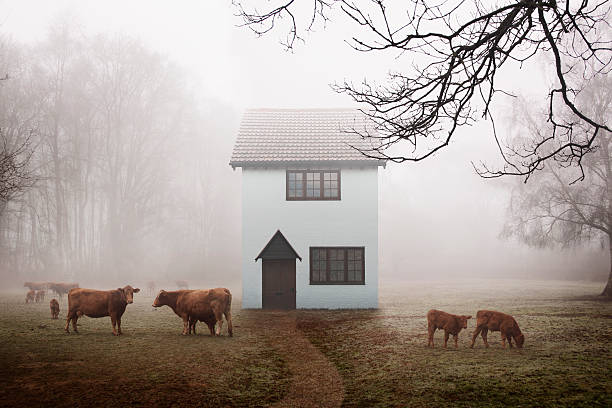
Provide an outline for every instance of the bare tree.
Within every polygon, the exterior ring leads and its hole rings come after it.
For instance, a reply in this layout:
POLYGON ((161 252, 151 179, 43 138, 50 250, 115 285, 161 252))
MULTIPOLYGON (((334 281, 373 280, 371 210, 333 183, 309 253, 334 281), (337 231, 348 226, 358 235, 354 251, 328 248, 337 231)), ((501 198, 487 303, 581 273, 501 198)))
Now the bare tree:
POLYGON ((136 38, 99 36, 93 38, 76 34, 70 24, 59 24, 51 28, 45 40, 32 46, 0 44, 0 73, 7 67, 11 80, 0 82, 0 129, 15 160, 9 162, 12 176, 24 168, 26 157, 37 183, 3 208, 7 209, 0 219, 0 260, 0 273, 18 280, 19 275, 45 280, 109 278, 116 279, 127 274, 141 274, 156 279, 183 262, 186 276, 199 276, 212 252, 205 252, 216 244, 210 226, 220 208, 199 207, 213 195, 217 175, 206 166, 211 151, 217 151, 218 140, 230 139, 214 132, 209 124, 219 119, 219 112, 207 113, 190 88, 189 76, 164 57, 146 48, 136 38))
MULTIPOLYGON (((598 137, 592 153, 585 157, 582 164, 585 178, 585 182, 570 184, 572 176, 548 164, 527 184, 520 183, 513 192, 509 209, 509 219, 504 230, 504 235, 517 237, 528 245, 539 247, 559 244, 565 247, 599 240, 607 243, 610 254, 610 272, 603 296, 612 298, 612 134, 604 129, 598 137)), ((578 96, 577 102, 582 109, 598 121, 605 123, 612 115, 612 78, 599 77, 593 80, 578 96)), ((530 132, 538 137, 550 131, 545 125, 533 119, 529 111, 534 107, 523 105, 525 111, 519 116, 524 118, 530 132)))
POLYGON ((335 86, 336 91, 346 93, 364 106, 363 110, 376 124, 376 134, 363 129, 353 129, 361 135, 380 139, 380 146, 362 153, 369 156, 386 158, 395 162, 421 161, 448 145, 459 128, 482 118, 491 120, 492 132, 503 159, 503 165, 492 168, 483 163, 474 166, 482 177, 499 177, 503 175, 519 175, 527 178, 547 162, 555 162, 557 166, 582 168, 583 157, 592 151, 597 137, 611 128, 577 106, 575 100, 576 84, 569 80, 568 72, 586 77, 608 73, 612 65, 612 41, 609 35, 610 10, 608 1, 507 0, 502 3, 460 0, 413 0, 396 2, 380 0, 313 0, 305 3, 292 0, 265 2, 235 0, 236 14, 258 35, 266 34, 280 24, 288 32, 282 43, 290 50, 305 33, 319 24, 326 24, 336 10, 354 24, 354 31, 346 41, 356 50, 366 52, 398 51, 400 56, 409 60, 412 67, 405 72, 390 73, 386 86, 368 83, 357 85, 348 82, 335 86), (497 94, 511 94, 511 89, 498 89, 496 80, 504 67, 521 65, 539 56, 549 56, 553 62, 549 65, 556 83, 543 98, 548 101, 547 119, 551 126, 546 134, 536 135, 521 145, 508 145, 495 131, 492 113, 497 94), (409 152, 398 154, 391 147, 401 142, 408 143, 409 152))
POLYGON ((24 192, 27 188, 32 186, 35 181, 29 166, 32 155, 32 151, 30 147, 30 136, 28 135, 23 139, 19 140, 15 143, 11 143, 0 127, 0 206, 0 216, 1 218, 8 202, 16 196, 24 192))

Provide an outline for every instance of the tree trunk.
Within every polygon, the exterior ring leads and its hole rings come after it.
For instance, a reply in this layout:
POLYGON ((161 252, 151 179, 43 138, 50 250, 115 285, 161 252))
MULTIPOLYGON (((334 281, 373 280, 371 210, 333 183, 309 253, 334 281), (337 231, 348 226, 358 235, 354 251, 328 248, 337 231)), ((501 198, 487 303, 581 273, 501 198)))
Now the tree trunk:
POLYGON ((610 270, 606 286, 601 294, 601 296, 612 298, 612 237, 609 236, 609 240, 610 262, 610 270))

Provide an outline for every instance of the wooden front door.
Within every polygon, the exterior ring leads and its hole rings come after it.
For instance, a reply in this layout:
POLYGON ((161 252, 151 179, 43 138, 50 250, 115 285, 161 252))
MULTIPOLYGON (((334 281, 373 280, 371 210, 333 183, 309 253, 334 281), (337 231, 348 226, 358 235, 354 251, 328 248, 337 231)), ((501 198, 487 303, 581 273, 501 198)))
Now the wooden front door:
POLYGON ((296 309, 296 270, 295 259, 285 260, 264 260, 262 262, 262 309, 296 309))

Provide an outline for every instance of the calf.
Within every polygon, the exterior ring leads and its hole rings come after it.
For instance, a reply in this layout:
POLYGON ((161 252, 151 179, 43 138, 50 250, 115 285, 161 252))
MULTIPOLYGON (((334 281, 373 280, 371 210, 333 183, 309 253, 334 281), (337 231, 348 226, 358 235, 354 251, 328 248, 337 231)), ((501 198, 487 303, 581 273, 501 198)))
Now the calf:
POLYGON ((211 335, 219 335, 221 331, 223 322, 223 314, 228 322, 228 330, 229 336, 233 336, 233 329, 231 317, 231 294, 229 290, 224 288, 217 288, 208 290, 185 290, 169 291, 161 290, 153 303, 153 307, 169 306, 183 321, 183 335, 191 334, 192 329, 195 335, 195 327, 198 320, 206 323, 209 328, 211 335), (215 334, 215 327, 218 321, 219 325, 215 334))
POLYGON ((467 328, 467 320, 471 318, 471 316, 449 314, 445 312, 437 310, 430 310, 427 314, 429 339, 428 340, 428 346, 434 347, 434 343, 433 339, 436 329, 443 329, 445 333, 444 340, 444 348, 446 348, 449 335, 452 333, 456 349, 458 346, 458 335, 461 329, 467 328))
POLYGON ((40 302, 44 301, 45 294, 46 294, 45 290, 40 290, 36 292, 35 296, 35 300, 37 303, 40 302))
POLYGON ((59 308, 59 304, 57 300, 55 299, 51 299, 50 303, 50 307, 52 319, 58 319, 60 309, 59 308))
POLYGON ((25 300, 25 304, 30 303, 35 301, 35 291, 33 290, 31 290, 27 292, 25 300))
POLYGON ((78 332, 77 327, 77 319, 82 315, 95 318, 110 316, 113 329, 113 335, 121 335, 121 318, 126 308, 127 304, 133 303, 133 294, 137 293, 141 290, 128 285, 123 288, 105 291, 89 289, 74 288, 69 291, 68 296, 68 310, 65 331, 69 333, 69 324, 72 319, 73 328, 74 332, 78 332))
POLYGON ((495 311, 481 310, 477 312, 477 327, 473 334, 471 345, 472 349, 479 333, 481 333, 485 346, 489 347, 487 340, 487 334, 489 330, 501 332, 502 344, 504 349, 506 346, 506 338, 511 349, 512 347, 512 339, 513 337, 518 348, 522 348, 524 341, 524 336, 514 318, 510 315, 495 311))

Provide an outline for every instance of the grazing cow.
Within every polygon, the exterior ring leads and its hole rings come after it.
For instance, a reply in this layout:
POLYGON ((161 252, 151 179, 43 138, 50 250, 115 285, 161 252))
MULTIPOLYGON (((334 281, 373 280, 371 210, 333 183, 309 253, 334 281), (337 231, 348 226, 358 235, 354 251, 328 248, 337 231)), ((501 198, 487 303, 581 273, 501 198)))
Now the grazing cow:
POLYGON ((175 283, 177 287, 177 289, 181 290, 182 289, 186 290, 189 289, 188 283, 184 280, 176 280, 175 283))
POLYGON ((457 347, 458 335, 461 330, 467 328, 467 320, 471 318, 471 316, 449 314, 445 312, 437 310, 431 310, 427 313, 428 329, 428 346, 434 347, 434 343, 433 339, 436 329, 443 329, 445 333, 444 338, 444 348, 446 348, 449 335, 452 333, 456 349, 457 347))
POLYGON ((69 291, 74 288, 79 288, 79 284, 77 283, 63 283, 51 282, 47 285, 49 285, 49 289, 54 291, 60 298, 61 299, 62 298, 64 294, 68 294, 69 291))
POLYGON ((59 305, 58 301, 54 298, 55 299, 51 299, 50 303, 50 307, 52 319, 58 319, 60 308, 59 310, 59 305))
POLYGON ((513 337, 518 348, 522 348, 524 341, 524 336, 514 318, 510 315, 495 311, 481 310, 477 312, 477 327, 473 334, 471 346, 473 348, 476 339, 479 333, 481 333, 485 346, 489 347, 487 340, 487 335, 488 331, 500 331, 501 335, 503 348, 506 348, 506 338, 511 349, 512 347, 512 339, 513 337))
POLYGON ((33 290, 31 290, 27 292, 25 300, 25 304, 30 303, 35 301, 35 291, 33 290))
POLYGON ((48 283, 49 282, 25 282, 23 287, 27 287, 31 290, 38 290, 47 289, 48 283))
POLYGON ((46 294, 45 290, 40 290, 36 292, 35 297, 35 302, 40 302, 44 301, 45 294, 46 294))
POLYGON ((105 291, 89 289, 75 288, 71 289, 68 295, 68 310, 65 331, 69 333, 69 324, 72 319, 73 328, 74 332, 78 332, 77 327, 77 319, 82 315, 95 318, 110 316, 114 335, 121 335, 121 318, 126 308, 127 304, 133 303, 133 294, 139 292, 140 288, 133 288, 128 285, 123 288, 105 291))
POLYGON ((228 332, 230 337, 233 336, 233 327, 231 317, 231 294, 229 290, 224 288, 217 288, 208 290, 185 290, 169 291, 161 290, 153 303, 153 307, 169 306, 183 321, 183 335, 191 334, 191 330, 195 331, 195 327, 198 320, 206 323, 209 328, 211 335, 220 335, 223 322, 223 316, 224 314, 228 324, 228 332), (219 325, 215 334, 215 326, 218 321, 219 325))

